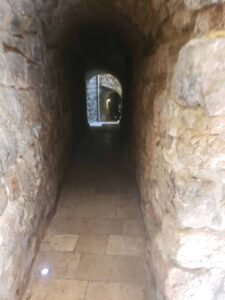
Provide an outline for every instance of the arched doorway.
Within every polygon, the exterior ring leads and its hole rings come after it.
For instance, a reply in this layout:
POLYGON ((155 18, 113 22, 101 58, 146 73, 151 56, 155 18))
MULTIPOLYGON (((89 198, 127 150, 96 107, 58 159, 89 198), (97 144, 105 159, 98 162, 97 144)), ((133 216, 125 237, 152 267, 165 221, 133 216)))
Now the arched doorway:
POLYGON ((87 72, 86 79, 86 92, 87 112, 88 122, 90 126, 100 126, 105 123, 114 123, 119 124, 121 119, 122 112, 123 96, 123 90, 122 85, 118 79, 113 75, 109 73, 100 72, 99 70, 94 72, 87 72))

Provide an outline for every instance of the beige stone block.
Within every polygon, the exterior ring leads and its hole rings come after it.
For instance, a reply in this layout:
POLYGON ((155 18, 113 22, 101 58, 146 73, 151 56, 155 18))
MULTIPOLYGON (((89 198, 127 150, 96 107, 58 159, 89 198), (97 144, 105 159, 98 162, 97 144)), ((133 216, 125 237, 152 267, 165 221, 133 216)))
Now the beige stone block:
POLYGON ((126 220, 124 221, 123 232, 124 235, 139 235, 143 236, 145 231, 144 226, 144 224, 142 220, 136 219, 129 219, 131 220, 126 220))
POLYGON ((41 245, 41 251, 54 251, 71 252, 73 251, 77 242, 79 235, 61 234, 54 235, 48 234, 47 235, 44 239, 41 245))
POLYGON ((33 269, 34 276, 38 276, 39 278, 41 270, 45 268, 49 269, 49 277, 56 278, 74 278, 75 274, 81 258, 81 256, 79 253, 57 252, 39 252, 39 253, 36 259, 33 269))
MULTIPOLYGON (((30 292, 30 296, 28 299, 33 300, 82 300, 84 299, 88 283, 84 281, 68 280, 61 279, 57 279, 55 280, 43 280, 39 281, 36 285, 34 285, 30 292)), ((25 300, 28 298, 24 298, 24 300, 25 300)))
POLYGON ((12 86, 19 88, 25 88, 28 86, 27 77, 27 62, 25 58, 20 54, 12 51, 9 51, 5 57, 5 62, 7 73, 6 71, 5 82, 3 82, 7 85, 12 86))
POLYGON ((106 235, 99 235, 85 234, 81 234, 79 238, 76 246, 76 250, 79 252, 89 253, 102 254, 106 252, 106 250, 108 242, 108 236, 106 235))
POLYGON ((190 272, 186 269, 180 269, 175 267, 171 267, 168 271, 168 276, 164 283, 165 289, 164 294, 166 299, 177 300, 187 300, 191 299, 196 300, 202 299, 207 300, 219 299, 215 295, 216 290, 223 292, 220 285, 221 283, 221 274, 217 270, 213 270, 209 271, 205 269, 201 270, 199 269, 194 272, 190 272))
MULTIPOLYGON (((188 178, 188 177, 184 179, 177 176, 176 185, 176 196, 173 200, 174 205, 176 209, 177 219, 181 225, 181 227, 192 228, 200 228, 204 227, 219 228, 224 228, 225 226, 223 219, 224 210, 222 206, 218 209, 220 202, 223 197, 221 193, 222 193, 220 186, 213 180, 205 180, 201 179, 197 180, 194 178, 188 178)), ((202 154, 204 148, 205 161, 208 165, 211 160, 209 158, 209 154, 207 154, 207 148, 209 148, 209 144, 208 140, 199 139, 198 143, 202 148, 198 147, 195 151, 202 154)), ((190 164, 192 159, 183 155, 183 161, 190 164)), ((179 153, 186 151, 179 146, 179 153)), ((210 145, 211 150, 216 141, 210 145)), ((191 168, 195 168, 197 164, 196 164, 191 168)), ((215 148, 216 155, 218 155, 217 151, 215 148)), ((201 158, 201 164, 203 161, 201 158)))
POLYGON ((145 294, 145 290, 143 286, 133 285, 121 283, 115 283, 95 282, 90 282, 88 286, 86 299, 89 300, 104 300, 102 299, 109 300, 146 300, 145 294))
POLYGON ((141 218, 141 212, 140 205, 137 203, 131 203, 128 205, 122 205, 116 208, 116 218, 126 219, 129 218, 141 218))
POLYGON ((68 216, 67 218, 66 216, 62 218, 54 218, 51 223, 48 230, 51 232, 58 234, 79 234, 85 232, 86 230, 88 220, 84 218, 80 218, 72 216, 68 216))
POLYGON ((106 281, 118 282, 143 283, 145 282, 146 278, 143 259, 139 257, 119 256, 102 255, 90 254, 83 254, 80 263, 77 270, 75 279, 83 280, 106 281))
POLYGON ((169 259, 174 261, 178 265, 184 268, 192 269, 211 268, 220 268, 220 266, 225 264, 225 255, 224 251, 225 245, 225 232, 212 230, 208 228, 200 229, 188 229, 182 230, 176 227, 176 223, 173 219, 169 217, 164 218, 162 229, 163 229, 161 238, 162 244, 162 249, 169 259))
MULTIPOLYGON (((24 98, 20 96, 22 92, 14 89, 10 87, 2 87, 4 86, 0 87, 0 92, 1 112, 1 120, 2 126, 7 124, 7 128, 9 125, 11 129, 14 128, 16 129, 21 125, 22 117, 23 110, 21 98, 23 99, 24 98)), ((1 65, 1 55, 0 57, 0 67, 1 65)), ((9 133, 7 133, 8 137, 9 133)), ((0 133, 3 134, 3 132, 0 133)), ((24 92, 23 95, 24 97, 24 92)), ((2 147, 2 142, 1 145, 2 147)))
POLYGON ((142 237, 134 236, 114 235, 110 235, 107 250, 107 254, 114 255, 119 255, 138 256, 142 256, 144 253, 144 240, 142 237))
POLYGON ((184 0, 184 2, 186 6, 189 10, 199 10, 203 8, 214 4, 214 5, 216 4, 220 4, 225 2, 225 0, 203 0, 205 1, 197 0, 184 0))
POLYGON ((102 235, 109 234, 121 234, 123 229, 123 222, 122 220, 110 219, 92 219, 88 221, 85 232, 91 234, 104 234, 102 235))
POLYGON ((178 32, 182 32, 189 29, 192 24, 192 13, 186 10, 178 10, 173 17, 172 23, 174 27, 175 27, 178 32))
MULTIPOLYGON (((224 60, 225 41, 224 36, 219 37, 215 36, 214 38, 207 37, 191 40, 181 49, 175 69, 173 80, 172 90, 174 90, 177 101, 183 105, 192 107, 200 105, 204 108, 209 116, 213 117, 223 115, 225 111, 225 103, 224 99, 225 91, 224 83, 225 77, 224 71, 225 67, 220 62, 224 60)), ((188 2, 194 2, 193 0, 188 2)))
POLYGON ((219 37, 222 30, 223 35, 224 37, 224 33, 225 15, 225 5, 220 5, 219 10, 217 6, 212 6, 208 9, 200 11, 196 20, 195 27, 194 32, 195 30, 195 34, 201 34, 201 35, 205 34, 209 35, 209 31, 211 36, 212 29, 213 31, 213 35, 214 39, 217 35, 218 32, 219 34, 218 38, 219 37))
POLYGON ((113 218, 115 215, 115 210, 113 206, 109 204, 105 203, 106 204, 98 204, 93 201, 93 203, 87 203, 85 202, 81 204, 77 205, 76 210, 74 210, 74 212, 75 216, 89 218, 98 218, 96 217, 105 218, 113 218))
MULTIPOLYGON (((85 202, 85 204, 89 204, 91 205, 95 204, 98 206, 105 206, 105 205, 109 206, 114 207, 122 205, 128 205, 131 203, 136 203, 137 201, 135 197, 134 196, 120 195, 121 194, 115 195, 109 194, 105 195, 97 194, 96 195, 92 195, 88 197, 86 197, 85 202)), ((79 202, 82 203, 82 200, 79 202)))
POLYGON ((0 200, 1 198, 0 203, 0 216, 2 216, 7 207, 8 201, 7 192, 6 194, 6 189, 1 183, 0 185, 0 200))

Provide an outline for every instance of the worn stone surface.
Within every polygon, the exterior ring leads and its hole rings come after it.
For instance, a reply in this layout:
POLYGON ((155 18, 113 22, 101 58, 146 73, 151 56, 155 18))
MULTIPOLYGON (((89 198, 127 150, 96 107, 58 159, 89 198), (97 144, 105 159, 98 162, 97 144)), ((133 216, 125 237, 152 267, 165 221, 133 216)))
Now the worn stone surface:
MULTIPOLYGON (((223 181, 224 171, 224 84, 224 18, 223 13, 224 5, 214 6, 208 5, 223 3, 215 1, 182 1, 189 10, 198 9, 209 6, 195 15, 189 14, 179 1, 170 1, 166 5, 164 1, 153 1, 154 10, 162 12, 158 26, 164 22, 163 28, 160 32, 157 46, 154 52, 141 63, 137 80, 136 95, 137 99, 142 99, 141 106, 138 100, 135 104, 136 120, 134 131, 136 144, 135 153, 137 160, 137 176, 143 202, 143 208, 148 236, 148 264, 153 276, 153 283, 156 287, 156 294, 153 299, 221 299, 224 295, 223 281, 225 272, 222 261, 225 257, 223 252, 224 234, 224 185, 223 181), (162 10, 168 4, 169 13, 162 10)), ((157 28, 153 28, 157 34, 157 28)))
MULTIPOLYGON (((107 299, 117 300, 122 299, 147 300, 146 279, 143 260, 145 247, 143 233, 136 230, 135 235, 130 235, 130 232, 113 235, 114 227, 108 228, 108 233, 100 232, 93 234, 91 227, 87 226, 90 221, 109 220, 114 224, 118 223, 116 218, 105 214, 106 204, 113 211, 120 207, 120 201, 128 206, 135 203, 138 211, 140 203, 137 191, 137 187, 132 184, 131 168, 124 168, 124 161, 116 159, 121 151, 115 151, 118 136, 108 131, 103 132, 100 136, 98 130, 91 129, 91 133, 80 149, 77 163, 72 165, 64 182, 63 191, 60 195, 57 211, 52 221, 49 225, 46 235, 41 244, 40 250, 32 269, 30 282, 23 299, 43 300, 48 299, 69 300, 78 299, 83 300, 94 299, 98 300, 107 299), (76 235, 69 235, 71 228, 67 228, 66 234, 59 234, 67 220, 82 215, 85 206, 86 216, 83 233, 76 235), (119 188, 108 192, 101 193, 97 187, 100 183, 106 186, 109 179, 119 188), (95 135, 95 151, 90 147, 86 150, 95 135), (47 267, 50 272, 45 276, 41 275, 40 270, 47 267), (108 164, 107 157, 111 153, 114 165, 108 164), (93 204, 95 204, 99 211, 98 215, 93 215, 93 204), (82 154, 87 150, 90 164, 87 164, 86 159, 82 154), (86 287, 84 295, 79 292, 81 285, 86 287), (101 169, 96 158, 100 155, 102 159, 101 169), (79 173, 79 179, 74 175, 79 173), (55 225, 60 223, 60 227, 55 225), (79 189, 79 197, 77 192, 79 189)), ((128 224, 138 225, 143 228, 143 220, 133 218, 128 220, 123 218, 122 228, 126 228, 128 224)), ((73 231, 79 231, 79 224, 73 224, 73 231)))
POLYGON ((221 35, 225 27, 225 13, 224 15, 225 8, 225 4, 217 6, 215 6, 207 7, 209 8, 200 11, 197 17, 195 25, 195 33, 198 34, 206 34, 210 32, 210 31, 214 31, 214 36, 216 32, 221 35), (217 32, 220 31, 220 33, 217 32))
POLYGON ((212 32, 212 38, 208 38, 198 39, 190 41, 180 53, 177 64, 175 69, 174 82, 172 87, 176 95, 177 99, 182 100, 183 105, 194 106, 200 105, 206 109, 207 113, 211 116, 223 115, 225 110, 224 100, 224 94, 225 92, 223 83, 225 74, 224 69, 224 57, 225 38, 218 38, 215 32, 215 39, 212 32))
POLYGON ((0 203, 0 215, 1 217, 6 209, 8 202, 7 192, 3 184, 1 184, 0 189, 0 200, 1 198, 0 203))
POLYGON ((195 10, 201 9, 208 6, 216 4, 220 4, 225 2, 224 0, 184 0, 184 2, 188 9, 195 10))
POLYGON ((56 120, 68 130, 70 123, 67 112, 61 109, 61 101, 68 101, 63 92, 64 86, 57 83, 57 76, 63 76, 63 69, 59 54, 54 50, 47 49, 42 29, 41 20, 38 20, 38 14, 33 4, 28 1, 2 1, 0 5, 1 22, 0 27, 0 63, 1 67, 0 84, 0 134, 1 138, 0 155, 0 176, 1 180, 0 193, 0 278, 1 282, 0 291, 0 298, 6 300, 20 298, 27 277, 27 273, 36 252, 37 246, 50 214, 53 208, 58 186, 62 178, 65 160, 63 157, 64 149, 69 150, 68 145, 69 133, 62 132, 59 126, 55 126, 54 131, 52 129, 56 120), (52 175, 51 180, 49 175, 54 169, 58 176, 52 175), (52 76, 55 65, 59 66, 55 69, 56 77, 52 76), (57 88, 57 96, 51 87, 57 88), (60 141, 61 147, 56 146, 60 141))
POLYGON ((171 267, 168 273, 168 277, 165 284, 166 291, 169 298, 178 300, 185 299, 194 299, 196 300, 202 298, 209 300, 214 298, 215 295, 223 295, 220 291, 220 285, 217 280, 224 276, 219 271, 213 270, 210 274, 210 272, 199 270, 194 273, 189 271, 171 267))

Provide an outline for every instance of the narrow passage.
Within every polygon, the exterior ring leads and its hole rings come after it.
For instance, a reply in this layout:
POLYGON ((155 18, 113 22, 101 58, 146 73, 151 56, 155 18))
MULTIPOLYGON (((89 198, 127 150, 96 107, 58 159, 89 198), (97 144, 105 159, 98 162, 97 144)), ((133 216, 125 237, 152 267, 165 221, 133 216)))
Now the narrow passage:
POLYGON ((33 266, 30 282, 24 298, 28 300, 143 300, 147 298, 145 289, 146 283, 146 278, 144 262, 144 228, 136 184, 134 175, 126 161, 124 152, 119 142, 118 128, 103 127, 98 129, 92 129, 79 148, 71 165, 61 192, 56 213, 50 224, 33 266))

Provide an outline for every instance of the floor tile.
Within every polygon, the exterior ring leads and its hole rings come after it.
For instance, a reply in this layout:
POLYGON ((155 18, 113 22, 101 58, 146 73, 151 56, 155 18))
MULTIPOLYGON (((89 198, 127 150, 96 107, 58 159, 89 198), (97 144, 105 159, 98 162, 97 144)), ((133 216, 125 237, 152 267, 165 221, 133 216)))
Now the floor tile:
POLYGON ((85 234, 81 234, 78 240, 76 247, 76 251, 85 253, 104 254, 106 251, 107 246, 108 242, 108 236, 106 235, 97 235, 85 234))
POLYGON ((95 203, 93 200, 93 203, 82 203, 78 205, 77 206, 75 211, 74 212, 75 216, 87 218, 113 218, 115 215, 115 209, 112 205, 105 203, 104 205, 103 203, 101 204, 95 203))
POLYGON ((34 265, 34 275, 39 276, 40 272, 45 268, 49 269, 50 277, 55 278, 74 278, 75 274, 81 258, 81 254, 79 253, 57 252, 39 252, 34 265))
POLYGON ((98 281, 126 282, 139 283, 143 283, 145 280, 145 275, 144 264, 142 259, 138 257, 118 256, 103 255, 87 254, 83 254, 76 273, 75 279, 83 280, 98 281))
POLYGON ((143 221, 139 219, 129 219, 131 220, 126 220, 124 221, 123 234, 126 235, 139 235, 144 236, 145 232, 143 221))
POLYGON ((60 234, 78 234, 86 232, 87 222, 88 224, 88 219, 75 217, 76 216, 70 216, 66 217, 59 219, 53 219, 48 229, 50 232, 60 234))
POLYGON ((84 300, 88 283, 88 282, 83 281, 69 280, 57 279, 55 280, 43 280, 38 282, 31 290, 28 297, 23 299, 26 300, 27 299, 32 300, 84 300))
POLYGON ((109 234, 121 234, 123 229, 123 222, 122 220, 110 219, 92 219, 88 221, 86 228, 86 233, 95 234, 104 234, 102 235, 109 234))
POLYGON ((122 205, 116 208, 116 218, 126 219, 133 218, 141 218, 141 211, 140 207, 138 203, 131 203, 128 205, 122 205))
POLYGON ((95 203, 97 206, 101 205, 103 206, 107 204, 109 206, 114 207, 122 205, 127 205, 130 203, 136 203, 136 200, 121 196, 122 195, 115 195, 117 196, 110 194, 105 195, 97 194, 93 194, 95 195, 91 195, 87 200, 86 198, 84 202, 87 204, 91 204, 95 203))
POLYGON ((27 295, 31 292, 30 298, 22 298, 25 300, 145 300, 144 288, 146 283, 146 277, 143 250, 144 228, 140 206, 138 192, 134 177, 129 166, 123 164, 122 156, 117 156, 117 147, 113 149, 111 140, 104 131, 99 134, 100 141, 88 140, 84 147, 77 151, 77 155, 71 163, 70 169, 66 177, 60 194, 56 212, 49 226, 32 269, 32 273, 27 295), (102 138, 102 133, 106 139, 102 138))
POLYGON ((143 237, 135 236, 115 235, 111 235, 109 238, 107 249, 106 253, 110 255, 119 255, 138 256, 143 256, 144 252, 144 241, 143 237))
POLYGON ((47 234, 44 239, 41 245, 41 251, 53 251, 70 252, 74 251, 79 235, 61 234, 47 234))
POLYGON ((86 300, 146 300, 144 287, 136 285, 131 284, 113 283, 95 282, 91 282, 88 286, 86 300))

